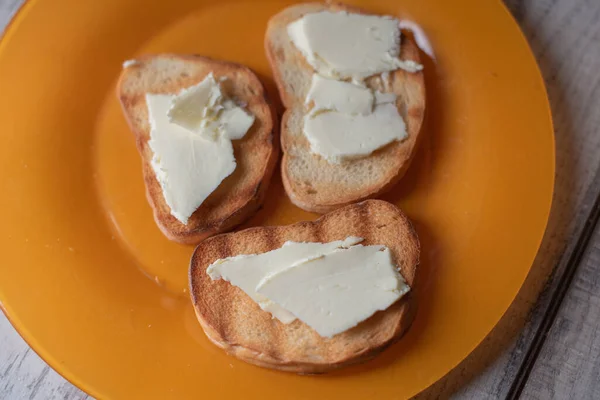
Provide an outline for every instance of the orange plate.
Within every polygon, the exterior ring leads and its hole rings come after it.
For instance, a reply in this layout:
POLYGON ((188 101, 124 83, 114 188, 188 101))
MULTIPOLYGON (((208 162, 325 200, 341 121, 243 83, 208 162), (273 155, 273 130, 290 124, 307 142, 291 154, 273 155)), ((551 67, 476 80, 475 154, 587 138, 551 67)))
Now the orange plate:
MULTIPOLYGON (((405 17, 419 22, 431 38, 438 61, 426 61, 428 117, 424 142, 406 178, 385 199, 400 205, 415 222, 423 246, 420 309, 409 335, 374 361, 324 376, 300 376, 258 368, 228 356, 208 341, 196 321, 187 293, 186 273, 193 247, 172 244, 159 233, 145 198, 139 157, 115 97, 115 83, 123 61, 144 53, 196 53, 247 64, 256 71, 276 96, 263 48, 263 36, 268 18, 288 4, 268 1, 29 0, 21 10, 0 43, 0 131, 4 142, 0 149, 1 214, 0 235, 0 298, 5 313, 34 350, 70 381, 98 398, 259 398, 346 398, 402 398, 416 394, 451 370, 476 347, 508 308, 528 273, 542 237, 550 208, 554 171, 553 133, 544 85, 534 59, 518 27, 500 1, 461 0, 452 2, 431 0, 363 1, 365 7, 375 12, 405 17)), ((246 225, 285 224, 317 217, 290 205, 277 176, 269 189, 267 206, 246 225)))

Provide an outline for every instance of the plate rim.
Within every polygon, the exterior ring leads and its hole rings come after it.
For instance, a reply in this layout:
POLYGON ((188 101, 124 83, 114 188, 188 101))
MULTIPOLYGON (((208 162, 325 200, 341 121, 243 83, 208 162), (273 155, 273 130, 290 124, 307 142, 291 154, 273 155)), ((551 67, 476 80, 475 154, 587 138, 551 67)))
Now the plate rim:
MULTIPOLYGON (((507 307, 494 323, 491 329, 460 358, 448 371, 432 380, 429 385, 412 394, 416 395, 426 391, 436 383, 443 379, 467 359, 476 349, 480 347, 487 337, 493 334, 501 320, 506 317, 506 312, 511 307, 521 291, 524 290, 527 277, 531 274, 532 268, 541 248, 547 233, 548 226, 554 203, 554 198, 556 187, 556 147, 555 126, 547 86, 536 56, 521 26, 506 4, 501 0, 495 0, 502 11, 510 20, 513 25, 518 30, 518 34, 526 45, 528 51, 534 60, 536 77, 543 87, 544 107, 551 132, 551 150, 549 156, 551 156, 551 172, 552 178, 546 203, 544 207, 545 223, 538 236, 535 253, 533 255, 527 272, 507 307)), ((17 313, 11 310, 10 306, 0 291, 0 310, 7 319, 12 327, 34 353, 64 379, 86 394, 95 398, 102 398, 102 393, 93 385, 85 382, 61 363, 38 343, 34 336, 19 319, 17 313)), ((23 0, 0 34, 0 55, 3 47, 17 28, 22 19, 26 18, 30 9, 38 0, 23 0)))

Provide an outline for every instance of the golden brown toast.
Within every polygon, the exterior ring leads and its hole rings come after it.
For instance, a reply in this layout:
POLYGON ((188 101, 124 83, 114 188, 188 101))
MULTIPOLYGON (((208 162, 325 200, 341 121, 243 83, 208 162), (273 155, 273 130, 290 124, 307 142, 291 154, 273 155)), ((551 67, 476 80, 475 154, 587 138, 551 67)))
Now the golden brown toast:
POLYGON ((369 200, 342 208, 325 215, 313 222, 302 222, 287 226, 250 228, 242 231, 215 236, 204 241, 197 247, 191 259, 190 274, 190 291, 196 314, 208 338, 227 352, 245 361, 264 367, 305 374, 320 373, 371 359, 402 336, 410 326, 415 312, 415 298, 412 290, 386 310, 378 312, 352 329, 330 338, 321 337, 310 327, 298 320, 286 325, 273 318, 240 289, 223 280, 212 281, 206 272, 207 267, 218 259, 236 255, 262 253, 279 248, 288 240, 299 242, 327 242, 345 239, 349 236, 358 236, 365 239, 362 244, 385 245, 390 249, 395 263, 410 287, 415 281, 419 259, 419 243, 416 233, 407 217, 395 205, 379 200, 369 200))
MULTIPOLYGON (((304 102, 310 86, 313 69, 294 45, 287 34, 287 25, 305 15, 326 10, 368 14, 361 10, 340 4, 306 3, 289 7, 269 19, 265 39, 265 48, 282 101, 286 109, 281 122, 281 142, 283 153, 281 170, 284 187, 292 202, 305 210, 323 213, 348 204, 381 195, 398 182, 408 168, 416 149, 425 112, 425 85, 422 71, 414 73, 401 70, 391 72, 387 81, 379 74, 365 80, 368 87, 384 92, 392 92, 397 95, 397 107, 406 124, 408 136, 404 141, 394 142, 363 158, 346 161, 340 164, 330 164, 323 158, 311 152, 309 143, 303 132, 303 119, 308 110, 304 102)), ((419 50, 411 36, 402 35, 400 59, 420 62, 419 50)))
POLYGON ((163 233, 171 240, 188 244, 196 244, 210 236, 230 229, 251 216, 261 205, 279 154, 276 113, 266 96, 263 86, 255 74, 247 67, 233 63, 215 60, 199 56, 162 54, 143 57, 133 61, 122 71, 118 84, 117 93, 128 123, 135 136, 137 148, 141 156, 147 198, 153 210, 156 222, 163 233), (145 97, 146 93, 174 94, 203 80, 211 71, 216 78, 227 77, 223 89, 227 95, 246 105, 246 109, 255 116, 255 123, 242 139, 232 141, 237 167, 202 204, 193 214, 185 225, 172 216, 166 203, 159 183, 151 166, 152 151, 148 143, 150 138, 150 127, 145 97))

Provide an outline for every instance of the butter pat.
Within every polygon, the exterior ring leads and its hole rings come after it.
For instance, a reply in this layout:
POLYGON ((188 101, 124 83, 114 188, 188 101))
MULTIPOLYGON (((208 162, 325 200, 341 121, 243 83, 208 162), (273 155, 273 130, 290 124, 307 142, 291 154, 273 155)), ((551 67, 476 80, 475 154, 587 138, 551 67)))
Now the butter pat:
POLYGON ((249 114, 243 109, 235 105, 231 100, 228 100, 223 103, 223 107, 218 118, 218 128, 224 136, 231 140, 237 140, 243 138, 254 122, 254 116, 249 114))
POLYGON ((255 118, 223 95, 220 85, 215 79, 211 72, 204 80, 197 84, 183 90, 173 98, 168 113, 169 122, 176 124, 192 132, 214 138, 222 136, 232 140, 242 138, 252 125, 255 118))
POLYGON ((139 61, 131 59, 133 60, 128 60, 124 61, 122 67, 124 68, 128 68, 134 66, 138 64, 138 62, 139 61))
POLYGON ((204 80, 193 86, 183 89, 178 95, 162 95, 146 94, 146 100, 151 128, 149 145, 153 152, 151 164, 161 188, 166 202, 173 216, 185 225, 193 213, 236 167, 231 140, 242 138, 254 123, 254 117, 238 106, 223 94, 220 85, 211 72, 204 80))
POLYGON ((363 246, 359 244, 363 238, 349 237, 344 240, 325 243, 309 243, 287 242, 279 249, 256 255, 243 255, 217 260, 206 269, 212 280, 223 279, 240 288, 264 310, 286 324, 298 319, 311 327, 321 336, 330 337, 350 329, 379 311, 386 309, 410 290, 394 264, 389 249, 379 245, 363 246))
POLYGON ((166 115, 174 96, 146 94, 146 100, 149 113, 151 130, 149 144, 154 154, 151 163, 167 204, 171 210, 171 214, 181 222, 186 224, 190 216, 219 185, 222 181, 233 172, 236 166, 231 141, 225 138, 210 140, 201 135, 193 134, 179 125, 171 123, 166 115))
POLYGON ((243 255, 217 260, 207 268, 207 273, 213 280, 223 279, 240 288, 264 310, 269 312, 283 323, 289 323, 295 320, 295 316, 284 308, 273 302, 267 297, 257 292, 256 288, 260 281, 268 276, 305 260, 330 252, 335 249, 351 246, 364 239, 356 237, 349 237, 343 241, 336 241, 328 243, 307 243, 287 242, 279 249, 256 255, 243 255))
POLYGON ((433 59, 435 59, 435 55, 431 44, 427 36, 421 27, 416 23, 412 21, 408 20, 400 20, 399 25, 400 29, 407 29, 412 31, 414 37, 417 45, 423 52, 433 59))
POLYGON ((304 132, 311 146, 311 151, 320 155, 332 163, 338 163, 346 159, 356 158, 366 156, 378 149, 396 140, 402 140, 407 136, 405 124, 395 105, 396 97, 395 93, 384 93, 351 83, 325 78, 317 74, 313 74, 310 88, 306 100, 306 104, 312 107, 304 120, 304 132))
POLYGON ((350 78, 359 81, 373 75, 402 68, 411 71, 418 71, 423 67, 413 62, 404 62, 399 59, 400 49, 400 36, 399 21, 395 18, 339 12, 322 11, 317 13, 308 14, 288 25, 287 31, 293 43, 302 53, 310 65, 321 75, 338 79, 350 78))
POLYGON ((374 99, 375 105, 380 105, 388 103, 392 103, 395 104, 397 97, 394 93, 385 93, 377 91, 375 93, 375 101, 374 99))
POLYGON ((371 90, 365 87, 346 82, 325 78, 317 74, 313 74, 310 88, 306 98, 306 104, 313 104, 312 112, 323 110, 333 110, 349 114, 362 114, 364 115, 372 113, 374 102, 374 96, 371 90))
POLYGON ((338 249, 326 254, 296 263, 291 267, 277 271, 261 280, 256 289, 259 294, 264 295, 314 329, 323 337, 331 337, 352 328, 368 318, 378 311, 386 309, 409 291, 409 287, 394 266, 389 249, 381 246, 363 246, 359 245, 346 249, 338 249))
POLYGON ((169 108, 167 112, 169 122, 178 125, 187 130, 192 132, 201 133, 203 126, 203 122, 210 118, 214 118, 221 108, 219 104, 222 97, 222 93, 220 87, 215 80, 211 72, 202 82, 182 90, 178 95, 173 97, 169 108))
POLYGON ((312 152, 320 155, 332 163, 339 163, 343 160, 367 156, 376 150, 396 140, 402 140, 407 137, 406 126, 397 109, 396 105, 392 103, 384 103, 376 106, 371 114, 365 115, 354 115, 346 114, 335 111, 305 115, 304 126, 304 132, 310 144, 312 152))

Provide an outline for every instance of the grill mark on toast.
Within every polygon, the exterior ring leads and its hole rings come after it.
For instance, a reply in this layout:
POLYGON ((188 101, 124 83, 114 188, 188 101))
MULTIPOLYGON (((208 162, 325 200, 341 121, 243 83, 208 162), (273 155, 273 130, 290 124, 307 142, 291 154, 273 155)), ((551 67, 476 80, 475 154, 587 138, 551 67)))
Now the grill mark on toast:
POLYGON ((365 238, 369 238, 372 226, 372 221, 368 207, 367 203, 363 202, 356 205, 356 214, 357 219, 355 223, 356 228, 360 234, 358 236, 365 238))
POLYGON ((318 222, 311 224, 311 235, 313 239, 314 237, 314 241, 319 242, 329 241, 326 239, 324 239, 323 228, 324 224, 319 222, 318 222))
POLYGON ((213 262, 219 259, 225 258, 234 253, 231 244, 231 242, 234 236, 225 235, 218 237, 218 240, 215 240, 216 244, 215 255, 217 256, 214 260, 210 261, 213 262))
POLYGON ((273 228, 269 227, 264 232, 264 246, 260 246, 266 248, 262 250, 266 251, 272 250, 282 246, 277 246, 278 240, 276 236, 273 228))

